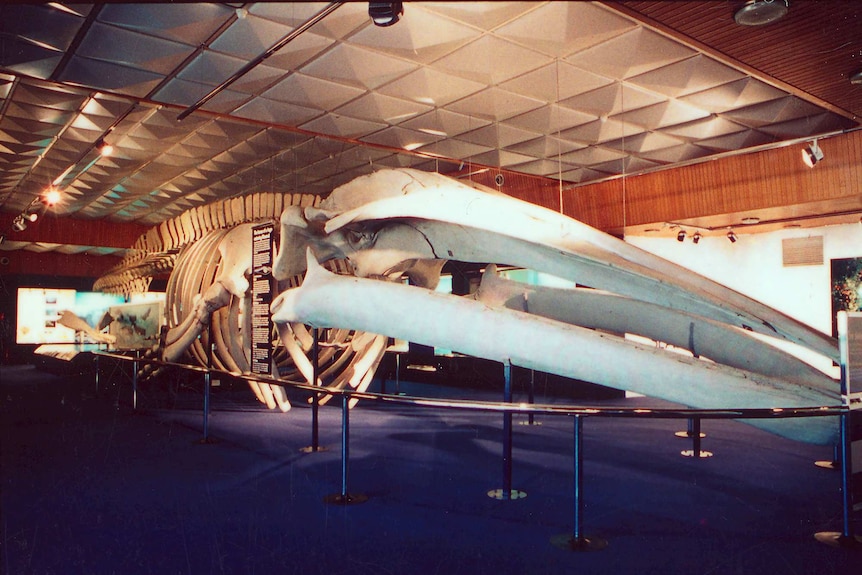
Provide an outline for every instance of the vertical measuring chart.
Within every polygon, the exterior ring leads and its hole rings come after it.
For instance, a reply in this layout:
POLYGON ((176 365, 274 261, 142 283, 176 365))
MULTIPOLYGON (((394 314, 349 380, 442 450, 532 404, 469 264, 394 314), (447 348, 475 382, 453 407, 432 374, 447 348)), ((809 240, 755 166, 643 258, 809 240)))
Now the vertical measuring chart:
POLYGON ((252 299, 251 322, 252 335, 251 340, 251 372, 257 374, 272 375, 272 322, 270 312, 270 308, 273 298, 272 274, 273 256, 273 238, 274 226, 271 222, 253 227, 252 263, 252 299))

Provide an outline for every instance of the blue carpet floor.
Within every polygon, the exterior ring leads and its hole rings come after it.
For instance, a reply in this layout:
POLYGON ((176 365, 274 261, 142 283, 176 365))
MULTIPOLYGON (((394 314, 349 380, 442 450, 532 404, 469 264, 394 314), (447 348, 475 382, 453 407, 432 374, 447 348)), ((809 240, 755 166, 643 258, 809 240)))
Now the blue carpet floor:
MULTIPOLYGON (((2 572, 10 575, 259 574, 615 574, 857 574, 862 572, 862 551, 832 548, 815 540, 815 532, 841 530, 840 475, 814 466, 814 461, 832 458, 832 449, 793 442, 733 421, 706 421, 704 447, 715 455, 699 461, 679 456, 690 442, 673 436, 686 421, 588 418, 584 424, 584 534, 609 541, 603 551, 580 553, 557 548, 550 540, 573 530, 573 420, 565 416, 538 416, 539 425, 519 425, 527 419, 517 415, 514 427, 513 487, 528 494, 519 501, 497 501, 486 492, 502 486, 502 415, 363 403, 351 413, 348 493, 368 495, 367 503, 345 506, 326 504, 323 498, 341 492, 341 411, 334 405, 320 410, 320 442, 327 451, 303 453, 311 438, 311 409, 299 404, 288 415, 255 409, 250 393, 215 394, 208 430, 214 442, 203 444, 199 395, 175 394, 171 404, 149 400, 144 389, 140 409, 133 413, 116 384, 95 393, 89 379, 53 376, 26 366, 0 366, 0 415, 2 419, 2 572)), ((499 399, 487 393, 450 390, 461 397, 499 399)), ((625 405, 657 405, 645 399, 629 399, 625 405)))

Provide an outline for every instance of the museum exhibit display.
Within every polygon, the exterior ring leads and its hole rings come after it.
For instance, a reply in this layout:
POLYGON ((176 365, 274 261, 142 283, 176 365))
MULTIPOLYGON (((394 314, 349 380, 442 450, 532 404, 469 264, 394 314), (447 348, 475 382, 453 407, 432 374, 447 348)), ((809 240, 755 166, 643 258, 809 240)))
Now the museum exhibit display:
POLYGON ((621 0, 554 2, 6 2, 0 7, 0 391, 4 571, 26 575, 54 573, 253 572, 639 573, 758 572, 792 564, 799 572, 855 573, 860 543, 859 337, 862 294, 862 67, 862 5, 834 0, 743 0, 723 2, 621 0))

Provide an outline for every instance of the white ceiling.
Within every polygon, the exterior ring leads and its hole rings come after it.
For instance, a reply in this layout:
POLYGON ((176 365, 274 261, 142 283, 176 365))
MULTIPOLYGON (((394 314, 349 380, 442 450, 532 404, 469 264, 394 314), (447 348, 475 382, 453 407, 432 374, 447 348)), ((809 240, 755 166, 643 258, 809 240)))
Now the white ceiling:
POLYGON ((298 191, 321 194, 354 177, 384 166, 410 166, 449 173, 465 166, 500 168, 555 179, 574 185, 661 168, 751 147, 834 132, 852 124, 848 119, 682 43, 600 3, 556 2, 408 2, 399 23, 381 29, 370 22, 365 1, 346 3, 179 122, 177 116, 324 7, 326 3, 270 2, 231 5, 210 3, 70 5, 5 3, 0 11, 0 211, 19 212, 71 166, 59 185, 66 194, 57 214, 155 224, 205 202, 258 191, 298 191), (102 138, 116 148, 111 157, 99 157, 94 145, 102 138))

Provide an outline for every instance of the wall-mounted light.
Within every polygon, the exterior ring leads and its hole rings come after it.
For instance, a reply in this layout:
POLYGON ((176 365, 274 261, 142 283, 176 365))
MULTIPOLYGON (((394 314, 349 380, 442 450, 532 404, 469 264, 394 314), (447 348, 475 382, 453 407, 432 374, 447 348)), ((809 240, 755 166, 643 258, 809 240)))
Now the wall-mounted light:
POLYGON ((677 236, 677 241, 682 242, 685 240, 686 236, 686 231, 681 229, 678 233, 677 236))
POLYGON ((728 240, 732 243, 735 243, 737 240, 737 236, 733 231, 732 229, 728 231, 727 236, 728 240))
POLYGON ((817 140, 813 140, 807 147, 802 150, 802 160, 808 167, 813 168, 816 164, 824 158, 823 152, 818 145, 817 140))
POLYGON ((694 244, 698 244, 702 236, 699 231, 696 231, 692 237, 692 240, 694 244))
POLYGON ((382 27, 390 26, 398 22, 400 17, 403 13, 403 7, 402 2, 369 2, 368 13, 375 25, 382 27))

